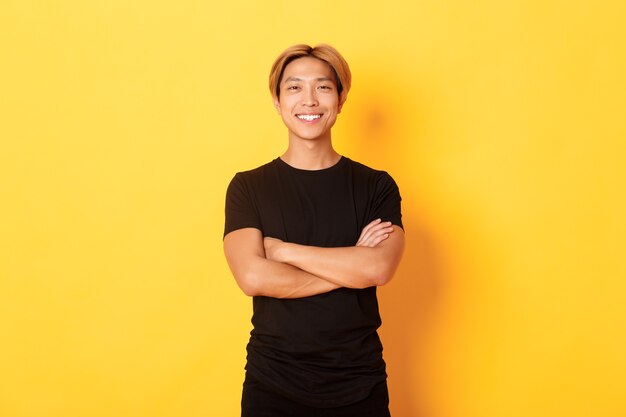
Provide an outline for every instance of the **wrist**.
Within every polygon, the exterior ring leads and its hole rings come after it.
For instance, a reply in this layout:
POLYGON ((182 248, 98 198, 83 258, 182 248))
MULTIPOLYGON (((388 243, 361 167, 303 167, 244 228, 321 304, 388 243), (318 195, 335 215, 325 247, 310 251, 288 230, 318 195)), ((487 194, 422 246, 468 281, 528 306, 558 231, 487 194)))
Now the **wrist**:
POLYGON ((289 263, 291 248, 294 244, 287 242, 281 242, 277 247, 275 252, 274 255, 275 260, 276 260, 283 263, 289 263))

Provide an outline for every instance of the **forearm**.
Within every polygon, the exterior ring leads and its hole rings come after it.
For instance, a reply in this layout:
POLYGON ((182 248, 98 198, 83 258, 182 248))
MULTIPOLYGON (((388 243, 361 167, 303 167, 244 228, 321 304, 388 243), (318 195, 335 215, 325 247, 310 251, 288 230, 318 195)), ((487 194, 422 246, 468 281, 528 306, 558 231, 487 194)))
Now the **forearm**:
POLYGON ((235 275, 240 286, 245 293, 250 296, 264 296, 278 298, 299 298, 306 297, 328 292, 341 287, 341 285, 326 280, 300 269, 295 266, 266 259, 259 257, 247 265, 245 271, 239 271, 235 275))
POLYGON ((247 296, 265 296, 279 298, 300 298, 324 293, 338 288, 341 286, 304 271, 294 266, 277 262, 267 258, 264 250, 262 236, 260 230, 253 228, 244 228, 232 232, 224 237, 224 251, 229 266, 238 285, 247 296))
POLYGON ((283 243, 276 253, 276 260, 291 265, 343 287, 356 288, 365 288, 383 284, 389 281, 395 269, 393 260, 386 259, 387 253, 379 247, 341 247, 329 248, 301 245, 290 243, 283 243))

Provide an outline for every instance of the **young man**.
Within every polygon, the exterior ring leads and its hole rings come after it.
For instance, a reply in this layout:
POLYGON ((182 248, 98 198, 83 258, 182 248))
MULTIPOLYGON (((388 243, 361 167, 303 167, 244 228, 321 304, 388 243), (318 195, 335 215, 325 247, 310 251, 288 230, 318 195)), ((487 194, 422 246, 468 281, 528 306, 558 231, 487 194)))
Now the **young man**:
POLYGON ((337 153, 332 146, 331 129, 346 99, 352 81, 348 64, 335 49, 327 45, 295 45, 284 51, 275 61, 270 74, 270 88, 275 106, 288 130, 288 147, 283 155, 258 168, 236 174, 227 190, 224 247, 226 258, 236 281, 245 294, 253 297, 253 328, 247 350, 246 376, 243 387, 242 417, 321 416, 389 416, 385 363, 377 330, 381 323, 375 288, 390 281, 400 260, 404 245, 404 233, 401 218, 401 198, 395 182, 386 172, 374 170, 337 153))

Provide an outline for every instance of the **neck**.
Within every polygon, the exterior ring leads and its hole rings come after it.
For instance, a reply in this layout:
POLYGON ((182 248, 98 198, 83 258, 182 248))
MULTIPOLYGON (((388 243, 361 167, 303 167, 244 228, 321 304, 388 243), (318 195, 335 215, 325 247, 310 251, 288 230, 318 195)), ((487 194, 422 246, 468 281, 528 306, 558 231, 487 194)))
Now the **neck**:
POLYGON ((329 136, 326 138, 320 138, 313 140, 306 140, 290 136, 288 149, 281 155, 281 159, 288 164, 298 169, 311 170, 318 170, 328 168, 336 164, 342 156, 334 150, 329 136))

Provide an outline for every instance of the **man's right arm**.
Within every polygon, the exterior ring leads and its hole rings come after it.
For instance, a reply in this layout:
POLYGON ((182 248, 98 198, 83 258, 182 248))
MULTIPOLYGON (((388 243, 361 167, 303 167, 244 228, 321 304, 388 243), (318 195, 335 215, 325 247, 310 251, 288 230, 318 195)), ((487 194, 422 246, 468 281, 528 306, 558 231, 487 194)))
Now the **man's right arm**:
POLYGON ((243 228, 228 233, 224 238, 224 250, 227 261, 237 283, 244 293, 249 296, 265 296, 277 298, 300 298, 325 293, 341 287, 291 265, 266 259, 262 233, 257 228, 243 228))

